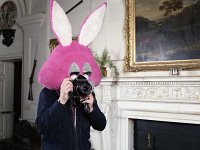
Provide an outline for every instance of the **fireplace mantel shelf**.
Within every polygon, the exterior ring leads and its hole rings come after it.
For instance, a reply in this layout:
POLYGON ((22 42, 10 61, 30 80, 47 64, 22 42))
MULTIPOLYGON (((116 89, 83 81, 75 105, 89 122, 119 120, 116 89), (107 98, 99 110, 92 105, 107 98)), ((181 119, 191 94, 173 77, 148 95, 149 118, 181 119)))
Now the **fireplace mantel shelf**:
POLYGON ((196 82, 200 82, 200 76, 198 77, 199 76, 194 77, 186 76, 164 76, 162 77, 158 76, 160 77, 155 76, 151 76, 149 77, 103 77, 101 81, 104 82, 116 82, 131 81, 135 81, 142 82, 140 81, 147 82, 160 81, 164 81, 175 82, 179 81, 184 82, 184 81, 188 82, 192 82, 192 81, 196 82))

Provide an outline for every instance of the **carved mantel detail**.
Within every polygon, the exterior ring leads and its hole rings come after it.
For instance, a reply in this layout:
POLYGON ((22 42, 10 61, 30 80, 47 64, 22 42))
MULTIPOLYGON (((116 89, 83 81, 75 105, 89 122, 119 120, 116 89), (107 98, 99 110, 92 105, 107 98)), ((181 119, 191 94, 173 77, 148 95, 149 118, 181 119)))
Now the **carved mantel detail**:
POLYGON ((130 82, 130 84, 125 83, 125 85, 123 84, 119 84, 120 88, 120 99, 124 99, 141 100, 154 101, 173 102, 181 102, 196 103, 200 103, 200 82, 194 82, 185 84, 185 82, 173 82, 175 83, 169 82, 156 82, 156 85, 153 81, 153 83, 147 82, 149 83, 139 82, 130 82))

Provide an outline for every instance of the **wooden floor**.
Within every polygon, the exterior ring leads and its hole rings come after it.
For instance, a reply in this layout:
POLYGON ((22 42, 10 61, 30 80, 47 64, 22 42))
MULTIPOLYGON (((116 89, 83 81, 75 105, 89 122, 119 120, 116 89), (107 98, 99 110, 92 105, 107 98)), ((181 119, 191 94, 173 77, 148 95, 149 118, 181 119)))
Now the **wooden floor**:
POLYGON ((12 139, 6 139, 0 140, 0 150, 41 150, 41 143, 37 141, 37 142, 34 141, 30 142, 30 141, 26 139, 22 140, 16 139, 10 138, 12 139))

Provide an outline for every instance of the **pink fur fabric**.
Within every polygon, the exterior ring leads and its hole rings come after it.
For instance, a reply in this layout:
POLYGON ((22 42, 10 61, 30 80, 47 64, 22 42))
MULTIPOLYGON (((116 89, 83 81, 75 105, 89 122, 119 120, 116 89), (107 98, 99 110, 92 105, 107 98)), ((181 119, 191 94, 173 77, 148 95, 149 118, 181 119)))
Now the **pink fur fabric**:
POLYGON ((80 71, 79 74, 83 76, 84 70, 84 65, 87 64, 91 70, 91 74, 87 80, 91 82, 96 86, 100 83, 101 79, 101 73, 100 69, 95 60, 91 51, 87 46, 93 41, 98 34, 101 28, 107 4, 105 2, 100 6, 90 15, 87 18, 82 25, 78 40, 79 41, 72 41, 71 25, 64 11, 56 1, 52 0, 50 2, 50 17, 52 29, 57 39, 60 43, 53 51, 40 70, 38 75, 38 79, 39 83, 48 88, 54 90, 59 90, 62 82, 66 78, 70 78, 70 69, 71 65, 75 63, 79 67, 80 71))
POLYGON ((81 46, 77 41, 73 41, 72 44, 66 47, 61 47, 63 46, 59 45, 55 48, 50 56, 41 69, 39 73, 38 80, 42 85, 50 89, 57 90, 59 89, 62 82, 64 78, 69 78, 70 76, 69 71, 69 67, 70 67, 72 63, 76 63, 79 66, 80 70, 80 74, 83 74, 83 64, 88 63, 92 69, 92 73, 89 78, 88 80, 94 82, 95 86, 96 86, 100 83, 101 79, 101 73, 99 68, 92 54, 90 49, 84 46, 81 46))

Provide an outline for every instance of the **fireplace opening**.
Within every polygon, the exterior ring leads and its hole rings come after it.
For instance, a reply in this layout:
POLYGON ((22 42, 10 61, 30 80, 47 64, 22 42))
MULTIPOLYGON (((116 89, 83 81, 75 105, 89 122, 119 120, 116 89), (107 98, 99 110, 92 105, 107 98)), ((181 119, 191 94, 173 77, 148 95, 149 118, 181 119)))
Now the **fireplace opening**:
POLYGON ((200 150, 200 125, 194 124, 179 123, 165 122, 158 121, 138 120, 134 120, 134 150, 200 150))

